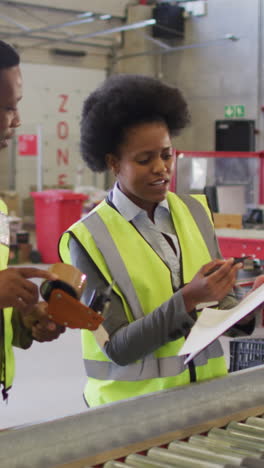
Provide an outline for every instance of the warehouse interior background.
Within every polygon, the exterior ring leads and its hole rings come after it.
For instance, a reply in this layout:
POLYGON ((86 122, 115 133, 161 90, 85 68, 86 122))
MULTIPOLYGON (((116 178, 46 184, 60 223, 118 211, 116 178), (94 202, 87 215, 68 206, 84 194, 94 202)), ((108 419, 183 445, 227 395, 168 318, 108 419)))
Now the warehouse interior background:
MULTIPOLYGON (((0 0, 0 38, 12 44, 20 53, 24 92, 20 108, 22 124, 8 148, 0 153, 0 194, 5 200, 14 219, 14 228, 29 229, 31 245, 36 248, 36 236, 34 230, 34 200, 30 193, 47 189, 69 189, 90 195, 90 202, 97 202, 111 185, 111 175, 94 174, 83 165, 79 152, 79 124, 83 100, 109 75, 117 73, 136 73, 150 75, 181 89, 189 104, 192 120, 191 125, 178 137, 173 140, 173 145, 180 155, 177 166, 182 176, 177 181, 177 191, 201 191, 206 186, 223 185, 229 188, 228 201, 233 201, 233 194, 238 193, 229 215, 238 214, 241 221, 246 209, 252 207, 262 209, 264 194, 260 197, 262 185, 260 157, 228 159, 184 157, 184 152, 246 151, 260 153, 264 148, 264 5, 263 0, 200 0, 183 1, 75 0, 38 0, 26 1, 0 0), (179 7, 181 14, 176 27, 173 21, 158 15, 158 9, 162 7, 179 7), (239 132, 234 144, 229 140, 222 148, 221 130, 230 124, 239 132)), ((60 417, 85 410, 82 393, 85 376, 82 361, 79 331, 68 331, 55 342, 43 344, 35 343, 29 351, 16 350, 17 369, 14 387, 7 404, 1 403, 0 429, 50 418, 60 417)))

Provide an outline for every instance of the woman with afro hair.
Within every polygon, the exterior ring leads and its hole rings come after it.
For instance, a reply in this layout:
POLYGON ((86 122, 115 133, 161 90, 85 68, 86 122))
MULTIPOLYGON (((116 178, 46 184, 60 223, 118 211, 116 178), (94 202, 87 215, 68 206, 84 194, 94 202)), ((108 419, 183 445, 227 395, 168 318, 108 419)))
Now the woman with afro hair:
MULTIPOLYGON (((83 358, 88 379, 84 393, 88 406, 95 406, 224 375, 227 371, 222 349, 218 340, 211 344, 187 365, 178 353, 197 317, 197 312, 204 303, 220 304, 221 308, 232 308, 236 302, 232 292, 240 264, 233 265, 233 259, 222 260, 217 245, 210 211, 204 196, 179 196, 169 191, 170 179, 174 169, 174 160, 171 141, 171 137, 177 135, 189 122, 189 112, 184 98, 179 90, 150 77, 124 74, 110 77, 84 101, 81 123, 81 154, 88 167, 94 171, 101 172, 109 169, 116 176, 116 182, 106 199, 84 218, 71 227, 62 237, 60 243, 60 253, 63 261, 72 263, 87 275, 88 285, 83 297, 84 303, 93 307, 95 290, 98 295, 112 284, 111 301, 104 313, 104 320, 96 332, 82 330, 83 358)), ((248 323, 238 324, 231 333, 251 333, 254 327, 254 319, 249 319, 248 323)))

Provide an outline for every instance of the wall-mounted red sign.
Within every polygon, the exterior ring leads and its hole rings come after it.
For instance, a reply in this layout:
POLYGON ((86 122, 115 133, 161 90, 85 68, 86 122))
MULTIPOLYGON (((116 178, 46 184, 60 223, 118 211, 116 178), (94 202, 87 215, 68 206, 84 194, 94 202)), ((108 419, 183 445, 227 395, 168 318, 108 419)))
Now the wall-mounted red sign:
POLYGON ((19 135, 18 138, 18 155, 23 156, 37 156, 38 154, 37 135, 33 135, 33 134, 28 135, 24 134, 25 135, 19 135))

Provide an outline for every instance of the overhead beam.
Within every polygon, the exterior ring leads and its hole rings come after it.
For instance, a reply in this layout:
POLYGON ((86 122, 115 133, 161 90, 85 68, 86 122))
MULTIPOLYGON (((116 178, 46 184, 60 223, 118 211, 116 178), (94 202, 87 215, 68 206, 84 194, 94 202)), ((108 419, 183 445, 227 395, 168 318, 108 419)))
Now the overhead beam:
POLYGON ((140 21, 133 23, 126 24, 123 26, 116 27, 98 31, 91 33, 83 35, 76 35, 71 37, 72 39, 77 38, 78 39, 88 38, 105 35, 114 33, 119 32, 132 30, 139 29, 145 27, 154 25, 157 21, 153 18, 152 17, 151 19, 140 21))
POLYGON ((240 38, 231 34, 227 34, 221 38, 203 42, 179 46, 175 46, 162 49, 152 49, 134 53, 121 55, 117 56, 116 59, 117 62, 123 60, 138 57, 144 56, 161 55, 169 54, 173 53, 177 51, 189 49, 198 48, 208 47, 220 44, 227 40, 236 41, 240 38))
POLYGON ((6 21, 6 22, 14 25, 20 29, 24 31, 29 31, 29 28, 21 23, 20 23, 16 21, 12 18, 7 15, 1 14, 0 13, 0 18, 1 18, 6 21))
MULTIPOLYGON (((76 9, 72 9, 72 7, 68 8, 66 3, 70 3, 72 6, 72 1, 70 2, 56 0, 57 5, 61 2, 61 7, 58 6, 54 7, 54 2, 45 0, 45 4, 43 4, 43 0, 35 0, 34 3, 26 2, 22 0, 1 0, 2 4, 12 7, 21 7, 33 9, 44 10, 51 12, 64 13, 68 13, 71 15, 77 15, 81 13, 85 13, 87 11, 93 11, 93 6, 89 7, 86 1, 85 10, 84 9, 84 2, 79 0, 75 0, 76 9), (78 4, 80 4, 80 8, 78 8, 78 4)), ((113 19, 117 19, 124 20, 125 16, 118 15, 114 13, 110 13, 113 19)), ((104 9, 100 10, 98 14, 106 12, 106 8, 104 5, 104 9)), ((98 6, 98 0, 97 1, 97 8, 98 6)))
POLYGON ((89 47, 102 48, 107 49, 112 48, 112 44, 106 45, 100 44, 81 41, 70 41, 65 38, 60 38, 62 39, 57 40, 53 38, 49 38, 45 36, 38 35, 30 36, 24 36, 22 33, 21 36, 17 35, 19 34, 5 33, 1 33, 0 31, 0 37, 4 38, 3 39, 7 38, 12 39, 20 37, 23 37, 25 39, 30 39, 30 40, 34 39, 43 40, 47 42, 53 42, 51 43, 58 42, 66 43, 68 44, 84 46, 89 47))

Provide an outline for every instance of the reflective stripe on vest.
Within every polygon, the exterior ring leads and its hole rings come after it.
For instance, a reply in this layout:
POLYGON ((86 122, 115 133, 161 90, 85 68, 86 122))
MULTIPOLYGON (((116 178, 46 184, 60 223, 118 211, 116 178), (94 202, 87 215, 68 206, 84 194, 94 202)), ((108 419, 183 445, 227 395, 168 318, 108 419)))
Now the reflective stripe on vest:
MULTIPOLYGON (((15 369, 15 364, 13 351, 12 347, 13 335, 12 322, 11 324, 12 314, 12 308, 4 308, 3 311, 4 322, 3 327, 4 336, 2 337, 4 341, 4 345, 3 349, 4 353, 3 358, 1 373, 1 379, 0 379, 4 386, 5 391, 11 387, 13 381, 15 369)), ((0 243, 0 270, 6 269, 8 260, 9 250, 8 246, 6 244, 6 240, 4 243, 0 243)), ((7 215, 7 208, 4 202, 0 199, 0 213, 5 216, 7 215)))
POLYGON ((117 247, 109 233, 108 229, 103 221, 97 213, 96 213, 82 221, 84 225, 96 240, 96 244, 103 256, 110 271, 111 275, 119 286, 122 291, 125 291, 126 298, 133 313, 133 318, 138 319, 144 317, 144 314, 128 273, 117 247))
MULTIPOLYGON (((98 361, 84 360, 85 368, 88 376, 96 379, 105 380, 125 381, 129 382, 138 381, 149 379, 171 377, 180 374, 189 367, 184 365, 184 359, 180 356, 172 356, 164 358, 156 358, 151 354, 137 363, 130 364, 126 366, 120 366, 110 361, 98 361)), ((195 357, 194 362, 195 366, 203 366, 207 364, 208 359, 217 358, 222 356, 222 350, 220 342, 216 341, 210 345, 210 350, 201 353, 195 357)))
MULTIPOLYGON (((110 283, 114 277, 117 282, 114 289, 121 299, 129 322, 148 314, 173 295, 169 269, 142 237, 118 212, 103 201, 96 209, 85 218, 71 227, 71 231, 87 251, 106 279, 110 283), (138 281, 139 272, 144 272, 138 281)), ((90 378, 88 382, 88 393, 93 396, 93 390, 100 390, 102 397, 100 401, 88 396, 89 405, 97 404, 146 393, 146 384, 150 392, 190 382, 187 368, 183 363, 184 358, 177 355, 184 342, 183 337, 165 345, 143 359, 127 366, 121 367, 110 361, 99 348, 92 333, 86 330, 82 332, 84 358, 87 373, 90 378), (124 396, 118 386, 121 381, 131 382, 130 387, 125 389, 124 396), (112 389, 104 400, 103 394, 106 390, 106 385, 110 385, 112 389), (140 387, 131 383, 143 381, 140 387), (113 392, 120 394, 117 399, 113 392), (170 376, 177 376, 174 381, 170 376), (103 390, 97 380, 101 381, 103 390)), ((201 204, 206 202, 204 197, 197 199, 188 196, 184 199, 172 194, 167 194, 174 226, 177 226, 177 233, 182 253, 184 282, 190 281, 201 266, 212 259, 204 241, 208 242, 209 247, 215 255, 214 233, 207 204, 204 208, 201 204), (196 214, 194 219, 191 211, 195 209, 196 214)), ((225 361, 220 343, 216 341, 194 359, 198 380, 215 377, 226 373, 225 361)), ((60 243, 60 251, 63 261, 69 261, 69 253, 68 246, 69 234, 64 234, 60 243)))

